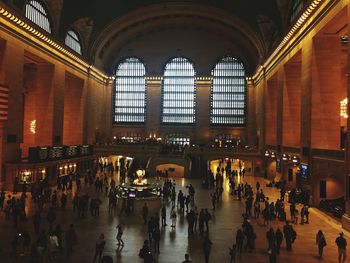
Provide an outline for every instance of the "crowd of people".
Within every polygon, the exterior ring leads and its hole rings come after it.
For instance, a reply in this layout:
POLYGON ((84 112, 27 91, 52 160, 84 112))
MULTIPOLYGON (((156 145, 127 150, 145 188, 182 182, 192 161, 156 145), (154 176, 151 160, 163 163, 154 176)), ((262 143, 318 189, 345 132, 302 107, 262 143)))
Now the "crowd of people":
MULTIPOLYGON (((206 263, 210 261, 211 248, 214 244, 210 238, 213 234, 209 230, 211 220, 215 216, 215 212, 222 199, 225 183, 229 184, 231 199, 241 201, 244 205, 242 216, 242 224, 233 237, 234 242, 229 251, 228 255, 230 262, 234 262, 245 253, 255 251, 257 234, 253 222, 262 217, 263 223, 268 229, 266 233, 266 255, 271 263, 277 262, 284 240, 287 251, 292 251, 294 243, 297 239, 297 232, 293 226, 299 224, 309 224, 309 207, 307 202, 300 205, 292 197, 288 217, 285 199, 286 190, 284 184, 280 184, 280 198, 271 202, 258 181, 255 186, 244 183, 237 183, 237 176, 243 177, 245 172, 242 167, 239 171, 232 171, 222 162, 221 167, 216 170, 215 176, 209 174, 210 182, 208 186, 208 198, 211 202, 212 207, 198 207, 195 196, 198 190, 191 184, 187 185, 185 189, 178 188, 175 181, 166 177, 163 181, 162 194, 162 204, 159 212, 151 213, 146 201, 143 205, 141 213, 143 222, 147 230, 144 243, 138 255, 145 263, 155 263, 160 250, 161 236, 168 224, 168 218, 171 222, 170 231, 175 233, 177 229, 176 223, 179 215, 187 220, 188 236, 198 236, 202 241, 203 258, 206 263), (273 228, 273 222, 277 220, 285 225, 281 228, 273 228), (167 208, 171 207, 169 215, 167 208), (299 213, 297 207, 301 208, 299 213)), ((113 172, 107 164, 86 173, 84 178, 68 178, 66 182, 58 181, 57 186, 53 188, 41 185, 31 188, 31 208, 36 210, 32 217, 27 215, 26 204, 29 194, 25 188, 20 194, 1 191, 0 196, 0 209, 4 211, 5 219, 13 222, 15 234, 11 243, 13 257, 27 255, 30 262, 46 262, 51 259, 64 255, 69 259, 74 253, 74 248, 80 243, 74 224, 70 224, 65 230, 62 226, 62 222, 58 221, 57 212, 67 208, 68 196, 72 196, 72 212, 77 215, 77 219, 100 217, 100 205, 105 197, 108 201, 108 213, 113 216, 118 209, 118 215, 122 216, 128 205, 127 200, 123 199, 118 207, 117 184, 113 176, 113 172), (90 196, 87 191, 82 191, 82 180, 85 186, 96 193, 90 196), (32 232, 28 226, 28 221, 33 224, 32 232), (75 181, 74 192, 72 186, 75 181)), ((103 254, 107 241, 103 232, 97 238, 92 262, 113 262, 113 257, 103 254)), ((345 262, 347 242, 341 232, 335 242, 338 249, 339 263, 345 262)), ((316 243, 318 250, 318 256, 322 259, 324 248, 327 244, 325 233, 321 229, 316 233, 316 243)), ((120 222, 116 227, 116 235, 117 249, 122 250, 128 240, 124 241, 124 226, 120 222)), ((187 263, 192 262, 187 252, 183 262, 187 263)), ((127 215, 134 210, 128 208, 127 215)))

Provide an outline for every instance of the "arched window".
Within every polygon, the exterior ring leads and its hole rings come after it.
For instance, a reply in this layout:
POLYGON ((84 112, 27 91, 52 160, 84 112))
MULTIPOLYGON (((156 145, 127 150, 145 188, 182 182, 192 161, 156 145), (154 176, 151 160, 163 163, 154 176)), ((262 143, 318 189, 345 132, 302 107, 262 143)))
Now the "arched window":
POLYGON ((195 123, 195 97, 196 93, 195 80, 195 71, 192 63, 187 58, 177 57, 168 62, 165 67, 162 91, 162 123, 173 123, 190 124, 195 123))
POLYGON ((290 23, 293 23, 296 18, 299 17, 300 14, 304 7, 306 0, 293 0, 292 9, 291 8, 290 19, 290 23))
POLYGON ((73 50, 79 54, 82 55, 82 52, 80 40, 78 35, 75 31, 71 30, 70 29, 67 33, 65 40, 65 44, 73 50))
POLYGON ((146 72, 144 64, 137 58, 127 58, 118 65, 116 72, 116 76, 114 98, 114 123, 144 123, 146 118, 146 83, 145 76, 146 72))
POLYGON ((51 33, 51 27, 50 22, 48 18, 48 13, 44 7, 39 1, 33 0, 28 0, 25 6, 25 12, 26 18, 27 18, 44 30, 49 33, 51 33))
POLYGON ((246 93, 245 70, 243 64, 235 58, 231 57, 225 57, 217 63, 212 72, 213 82, 211 92, 211 124, 244 126, 246 121, 246 93))

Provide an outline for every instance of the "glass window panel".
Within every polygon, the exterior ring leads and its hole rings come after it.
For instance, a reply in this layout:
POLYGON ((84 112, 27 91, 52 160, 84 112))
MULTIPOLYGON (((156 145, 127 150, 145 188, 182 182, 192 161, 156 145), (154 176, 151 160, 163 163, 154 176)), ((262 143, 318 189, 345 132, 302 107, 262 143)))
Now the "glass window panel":
POLYGON ((245 72, 243 64, 235 58, 231 57, 226 57, 219 61, 212 72, 213 79, 213 83, 211 91, 211 124, 221 124, 243 126, 245 125, 246 116, 246 95, 245 72))
POLYGON ((294 0, 293 3, 293 4, 291 12, 290 20, 291 24, 297 17, 299 17, 300 14, 303 9, 305 4, 305 0, 294 0))
POLYGON ((178 57, 171 60, 165 67, 162 91, 162 123, 195 123, 195 96, 196 92, 195 79, 195 71, 192 63, 187 58, 178 57))
POLYGON ((41 3, 35 0, 31 0, 26 3, 25 8, 25 14, 26 18, 27 18, 35 24, 37 25, 44 30, 49 33, 51 33, 51 28, 50 23, 48 18, 48 14, 47 12, 41 3))
POLYGON ((114 104, 115 109, 114 118, 114 123, 144 123, 146 118, 146 82, 145 78, 146 72, 144 64, 137 58, 127 58, 118 65, 116 72, 116 76, 114 98, 115 103, 114 104))
POLYGON ((82 54, 81 45, 79 38, 77 34, 77 33, 72 30, 70 30, 69 32, 68 30, 65 40, 65 44, 69 47, 76 52, 81 55, 82 54))

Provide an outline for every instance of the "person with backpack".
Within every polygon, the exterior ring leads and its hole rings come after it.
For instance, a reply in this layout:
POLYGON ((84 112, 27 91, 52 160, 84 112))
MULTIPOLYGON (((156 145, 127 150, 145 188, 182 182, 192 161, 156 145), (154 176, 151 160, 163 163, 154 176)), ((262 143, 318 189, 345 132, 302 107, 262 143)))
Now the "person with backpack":
POLYGON ((338 249, 338 262, 341 263, 345 262, 346 258, 346 250, 347 242, 345 238, 342 236, 344 235, 342 231, 337 238, 336 237, 336 242, 338 249))
POLYGON ((149 241, 145 239, 143 247, 140 249, 139 253, 139 257, 143 259, 144 261, 144 263, 153 263, 153 257, 151 249, 149 245, 149 241))

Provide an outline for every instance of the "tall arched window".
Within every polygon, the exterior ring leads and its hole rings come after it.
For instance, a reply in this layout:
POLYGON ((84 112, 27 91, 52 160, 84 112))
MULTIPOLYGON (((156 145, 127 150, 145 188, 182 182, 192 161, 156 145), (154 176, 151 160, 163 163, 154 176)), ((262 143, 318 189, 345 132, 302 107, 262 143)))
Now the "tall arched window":
POLYGON ((146 82, 145 78, 146 72, 144 64, 137 58, 127 58, 118 65, 116 72, 116 76, 114 98, 114 123, 144 123, 146 118, 146 82))
POLYGON ((195 80, 195 71, 192 63, 187 58, 177 57, 168 62, 165 67, 162 91, 162 123, 171 123, 190 124, 195 123, 195 97, 196 93, 195 80))
POLYGON ((76 52, 81 55, 82 53, 81 45, 80 40, 78 35, 75 31, 71 30, 69 30, 66 35, 65 42, 66 45, 76 52))
POLYGON ((235 58, 231 57, 225 57, 218 62, 212 72, 213 80, 211 95, 211 124, 244 126, 246 121, 246 93, 245 70, 243 64, 235 58))
POLYGON ((48 18, 48 13, 44 7, 39 1, 33 0, 28 0, 25 6, 25 12, 26 18, 27 18, 44 30, 49 33, 51 33, 51 27, 50 22, 48 18))

